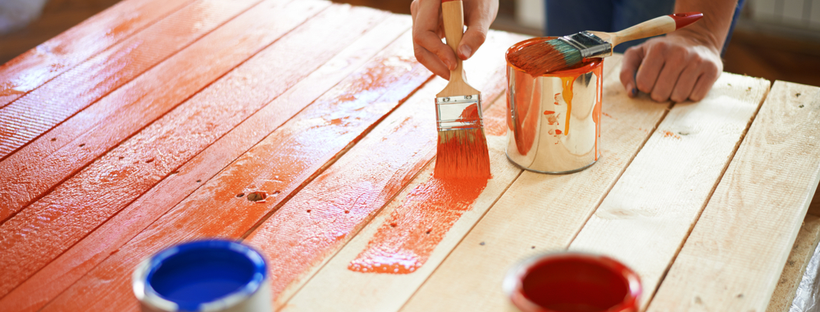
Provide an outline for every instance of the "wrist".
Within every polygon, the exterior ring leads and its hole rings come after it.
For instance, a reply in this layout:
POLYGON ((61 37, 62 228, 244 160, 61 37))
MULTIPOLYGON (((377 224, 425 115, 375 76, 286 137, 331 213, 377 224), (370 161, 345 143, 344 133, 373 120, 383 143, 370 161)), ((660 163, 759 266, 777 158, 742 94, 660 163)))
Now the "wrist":
POLYGON ((667 35, 669 37, 676 37, 684 40, 694 45, 698 45, 707 48, 719 56, 722 49, 723 40, 717 37, 714 33, 702 28, 701 29, 693 27, 692 28, 686 27, 688 28, 683 28, 667 35))

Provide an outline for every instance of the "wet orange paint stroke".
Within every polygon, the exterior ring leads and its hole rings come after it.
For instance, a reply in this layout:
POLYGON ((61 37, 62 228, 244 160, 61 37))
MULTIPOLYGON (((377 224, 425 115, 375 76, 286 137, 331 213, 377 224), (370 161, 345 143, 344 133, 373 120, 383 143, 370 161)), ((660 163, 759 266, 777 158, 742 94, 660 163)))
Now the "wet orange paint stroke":
POLYGON ((328 5, 320 2, 302 3, 298 1, 266 1, 250 11, 244 13, 88 107, 0 162, 0 186, 9 191, 0 193, 0 222, 9 218, 89 163, 153 121, 169 111, 222 75, 303 22, 308 17, 288 16, 281 14, 283 7, 313 15, 328 5))
MULTIPOLYGON (((0 265, 6 269, 0 272, 0 293, 4 294, 57 256, 157 183, 164 177, 235 126, 269 100, 283 92, 376 24, 386 18, 387 14, 369 9, 356 9, 340 6, 328 10, 292 32, 265 51, 251 60, 248 66, 240 66, 237 73, 227 75, 231 79, 221 80, 168 114, 87 167, 78 174, 59 185, 50 193, 0 226, 0 265), (304 39, 326 25, 353 16, 359 17, 356 22, 324 32, 334 39, 325 39, 320 47, 315 47, 316 42, 304 39), (299 54, 301 58, 281 59, 282 54, 299 54), (251 84, 246 81, 250 76, 258 80, 251 84), (242 99, 241 105, 236 103, 236 99, 242 99)), ((270 11, 280 7, 272 7, 257 13, 264 16, 276 16, 270 11)))
MULTIPOLYGON (((411 93, 431 77, 431 73, 413 59, 409 33, 387 50, 388 54, 380 56, 339 84, 243 155, 132 240, 118 249, 117 253, 99 264, 47 306, 44 310, 60 310, 93 311, 103 309, 123 310, 136 307, 131 292, 129 272, 141 259, 162 248, 180 241, 213 236, 238 238, 284 202, 297 190, 319 172, 327 163, 364 134, 411 93), (264 204, 253 203, 236 195, 249 190, 263 190, 276 196, 269 196, 264 204)), ((361 8, 353 8, 359 13, 352 16, 330 11, 333 16, 350 21, 363 21, 361 8)), ((224 142, 223 149, 235 149, 233 142, 224 142)), ((284 100, 277 105, 293 105, 290 101, 284 100)), ((242 131, 254 131, 250 125, 242 131)), ((195 167, 211 165, 203 162, 195 167)), ((255 121, 259 123, 267 121, 259 118, 255 121)), ((226 153, 215 149, 212 153, 226 153)), ((311 34, 319 32, 318 26, 311 34)), ((129 222, 126 218, 118 222, 129 222)))
POLYGON ((74 27, 22 54, 0 67, 0 109, 48 81, 110 47, 140 31, 147 26, 189 4, 195 0, 131 0, 120 2, 108 9, 91 17, 74 27))
POLYGON ((366 248, 349 264, 348 269, 359 272, 405 274, 411 273, 422 266, 445 235, 462 214, 470 209, 487 184, 487 178, 464 179, 440 179, 431 176, 429 180, 419 185, 408 194, 402 205, 392 212, 388 221, 381 225, 374 237, 369 241, 366 248))
MULTIPOLYGON (((51 80, 0 110, 0 160, 63 121, 134 78, 184 47, 190 44, 261 0, 222 1, 204 0, 189 5, 148 27, 144 30, 102 52, 51 80)), ((69 143, 66 137, 51 143, 53 145, 69 143)))
MULTIPOLYGON (((430 101, 444 85, 443 81, 436 80, 423 88, 336 162, 295 196, 247 237, 247 242, 261 250, 269 260, 272 291, 275 299, 275 308, 280 308, 299 284, 309 277, 310 269, 337 252, 339 248, 364 226, 380 208, 404 187, 413 177, 435 154, 437 133, 435 111, 429 107, 430 101)), ((483 65, 470 74, 482 81, 473 81, 488 101, 492 101, 503 92, 503 60, 496 57, 506 47, 522 38, 511 34, 491 33, 481 53, 476 54, 471 61, 483 65)))

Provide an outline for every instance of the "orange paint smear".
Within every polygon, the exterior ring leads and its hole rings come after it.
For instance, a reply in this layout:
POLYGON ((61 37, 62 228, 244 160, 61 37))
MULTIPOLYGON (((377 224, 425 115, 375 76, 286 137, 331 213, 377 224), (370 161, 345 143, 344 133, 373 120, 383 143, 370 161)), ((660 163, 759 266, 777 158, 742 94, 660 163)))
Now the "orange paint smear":
POLYGON ((672 138, 680 139, 680 136, 670 131, 665 130, 661 131, 661 132, 664 137, 674 137, 672 138))
POLYGON ((4 107, 15 100, 68 70, 84 62, 96 54, 125 39, 149 25, 193 1, 189 0, 148 0, 144 1, 125 1, 95 15, 78 25, 24 53, 0 67, 0 108, 4 107))
MULTIPOLYGON (((239 238, 276 208, 280 209, 274 216, 280 215, 287 206, 280 206, 323 169, 326 164, 352 142, 358 140, 376 123, 431 77, 430 72, 413 59, 409 33, 387 49, 386 53, 373 60, 327 92, 287 123, 268 136, 260 135, 265 139, 235 161, 134 239, 124 246, 113 256, 99 265, 48 305, 45 311, 62 309, 74 311, 123 310, 134 308, 133 301, 123 301, 122 298, 132 298, 129 275, 118 270, 125 267, 131 270, 140 259, 161 248, 180 241, 203 237, 220 237, 239 238), (235 195, 245 188, 255 188, 267 190, 282 190, 275 196, 268 196, 266 204, 256 204, 235 195), (104 284, 97 283, 101 278, 110 281, 104 284), (335 119, 341 119, 343 123, 334 123, 335 119)), ((369 9, 343 6, 333 6, 276 43, 291 45, 304 49, 316 43, 304 38, 320 32, 335 39, 316 46, 316 53, 326 49, 336 54, 367 28, 377 27, 381 30, 387 26, 371 24, 384 14, 369 9), (340 33, 330 34, 325 30, 327 23, 355 20, 344 27, 333 28, 340 33)), ((266 110, 265 116, 258 118, 254 115, 255 124, 241 125, 241 131, 259 136, 255 131, 265 128, 259 125, 274 119, 283 108, 266 110)), ((313 101, 302 92, 289 94, 274 101, 277 105, 286 106, 313 101)), ((230 138, 226 141, 219 140, 222 149, 207 151, 213 154, 236 152, 235 139, 255 144, 258 139, 230 138)), ((272 51, 262 63, 250 65, 255 68, 269 68, 258 65, 280 60, 285 51, 272 51)), ((318 92, 311 85, 334 86, 320 80, 317 84, 299 85, 303 91, 318 92)), ((322 213, 320 207, 311 207, 297 212, 305 215, 322 213)), ((198 170, 205 171, 202 167, 215 166, 217 170, 224 167, 219 164, 203 163, 195 166, 198 170)), ((364 200, 357 191, 345 200, 364 200)), ((273 74, 269 78, 281 75, 283 70, 268 69, 273 74)), ((319 58, 302 55, 313 62, 322 62, 319 58)), ((306 73, 290 69, 283 72, 298 74, 306 73)), ((379 47, 371 40, 367 48, 379 47)), ((353 210, 347 214, 341 211, 339 215, 354 215, 353 210)), ((269 261, 276 254, 265 254, 269 261)), ((364 42, 355 42, 362 49, 364 42)), ((311 82, 316 82, 316 76, 311 76, 311 82)), ((350 57, 357 58, 367 52, 350 57)), ((277 266, 271 260, 269 266, 277 266)), ((330 68, 338 66, 330 63, 330 68)))
MULTIPOLYGON (((2 225, 0 231, 6 239, 0 246, 0 263, 7 269, 0 271, 0 289, 5 293, 35 272, 151 188, 181 165, 266 104, 269 99, 282 93, 385 18, 385 14, 339 6, 301 26, 247 63, 217 82, 107 154, 2 225), (333 40, 322 40, 322 45, 314 47, 316 43, 303 39, 306 35, 320 31, 333 36, 333 40), (348 23, 331 31, 324 30, 326 24, 346 20, 355 14, 358 18, 357 23, 348 23), (278 62, 283 54, 295 54, 308 48, 309 52, 300 53, 301 58, 278 62), (236 86, 240 83, 258 92, 250 93, 236 86), (246 81, 249 76, 257 80, 252 84, 246 81), (236 103, 237 98, 243 99, 241 105, 236 103)), ((371 66, 366 74, 353 75, 350 82, 341 85, 352 96, 352 101, 327 100, 319 117, 330 114, 343 115, 354 120, 330 130, 308 123, 294 132, 301 133, 316 128, 315 143, 326 149, 341 148, 351 141, 351 135, 337 129, 361 130, 379 119, 429 77, 422 69, 413 67, 416 62, 395 57, 391 63, 380 61, 371 66), (363 101, 372 101, 384 96, 384 103, 364 105, 363 101)), ((273 6, 253 11, 224 26, 244 29, 259 21, 267 21, 271 32, 263 37, 271 41, 277 38, 274 24, 295 26, 305 19, 328 5, 324 4, 317 6, 297 4, 292 7, 273 6), (290 20, 287 12, 295 16, 290 20), (273 16, 277 19, 262 19, 273 16)), ((247 199, 235 197, 236 192, 250 183, 229 190, 231 199, 248 203, 247 199)), ((233 57, 223 57, 226 63, 245 49, 234 46, 230 48, 233 57)), ((258 168, 271 163, 267 159, 247 172, 259 174, 258 168)), ((304 169, 297 160, 289 159, 294 169, 304 169)), ((190 185, 201 185, 201 176, 194 181, 184 180, 190 185)), ((252 40, 249 49, 265 43, 252 40)), ((293 147, 305 147, 307 142, 301 142, 293 147)), ((269 194, 275 194, 278 189, 266 189, 269 194)), ((234 144, 229 144, 226 149, 239 148, 234 144)), ((217 164, 214 169, 224 168, 224 164, 217 164)), ((207 220, 212 215, 192 220, 207 220)), ((228 32, 233 38, 237 37, 235 32, 228 32)), ((272 195, 266 203, 275 201, 272 195)), ((230 213, 224 220, 230 220, 230 213)), ((256 220, 251 220, 250 228, 256 220)), ((328 120, 337 118, 331 115, 328 120)))
MULTIPOLYGON (((279 36, 290 28, 277 31, 272 29, 269 38, 263 34, 251 34, 240 36, 228 31, 237 26, 250 27, 276 27, 275 23, 243 22, 239 19, 222 25, 254 3, 247 1, 217 3, 201 2, 188 6, 127 40, 51 81, 0 111, 0 129, 7 125, 16 131, 13 137, 0 138, 0 158, 7 156, 0 164, 0 185, 8 187, 9 192, 0 192, 0 220, 5 220, 107 151, 167 112, 279 36), (253 45, 219 49, 214 48, 220 42, 237 44, 246 40, 259 40, 253 45), (194 66, 193 60, 212 64, 209 66, 194 66), (200 24, 202 29, 197 29, 194 24, 200 24)), ((283 20, 281 24, 296 26, 294 21, 283 20)))
MULTIPOLYGON (((216 2, 198 2, 188 6, 131 37, 102 52, 85 62, 48 82, 0 110, 0 129, 4 129, 5 135, 0 135, 0 160, 60 123, 141 74, 250 7, 258 0, 243 0, 220 3, 216 2), (201 27, 190 27, 198 23, 201 27)), ((67 137, 51 144, 68 144, 67 137)))
POLYGON ((368 243, 366 248, 348 266, 349 270, 367 273, 382 273, 405 274, 414 272, 426 262, 430 255, 456 221, 460 218, 462 214, 470 209, 487 184, 488 179, 441 179, 433 177, 429 180, 418 186, 408 194, 403 204, 391 213, 389 220, 382 224, 375 235, 368 243))

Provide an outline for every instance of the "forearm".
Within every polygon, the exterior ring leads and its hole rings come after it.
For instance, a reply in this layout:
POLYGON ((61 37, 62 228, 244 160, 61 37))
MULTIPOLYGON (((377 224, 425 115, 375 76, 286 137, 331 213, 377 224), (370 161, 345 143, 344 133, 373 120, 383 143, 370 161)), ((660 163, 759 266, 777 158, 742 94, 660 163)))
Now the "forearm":
POLYGON ((675 6, 675 12, 701 12, 705 15, 701 20, 689 26, 676 31, 673 35, 686 35, 702 43, 712 49, 719 54, 723 46, 729 30, 737 3, 737 0, 677 0, 675 6))

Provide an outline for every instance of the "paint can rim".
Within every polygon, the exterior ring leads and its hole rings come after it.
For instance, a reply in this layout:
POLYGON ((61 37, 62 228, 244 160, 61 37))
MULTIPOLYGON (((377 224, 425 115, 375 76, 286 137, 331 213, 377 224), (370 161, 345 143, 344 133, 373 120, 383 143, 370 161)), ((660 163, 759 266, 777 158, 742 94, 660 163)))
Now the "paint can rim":
POLYGON ((268 280, 267 266, 263 256, 256 250, 248 246, 235 241, 222 239, 202 239, 171 246, 158 252, 141 262, 134 271, 132 278, 132 287, 135 295, 139 301, 153 308, 164 311, 220 311, 238 304, 246 300, 256 293, 268 280), (206 301, 179 301, 170 299, 163 295, 154 288, 150 282, 154 274, 167 261, 183 256, 189 256, 205 252, 214 252, 241 256, 252 268, 252 273, 249 279, 239 288, 223 296, 206 301))

